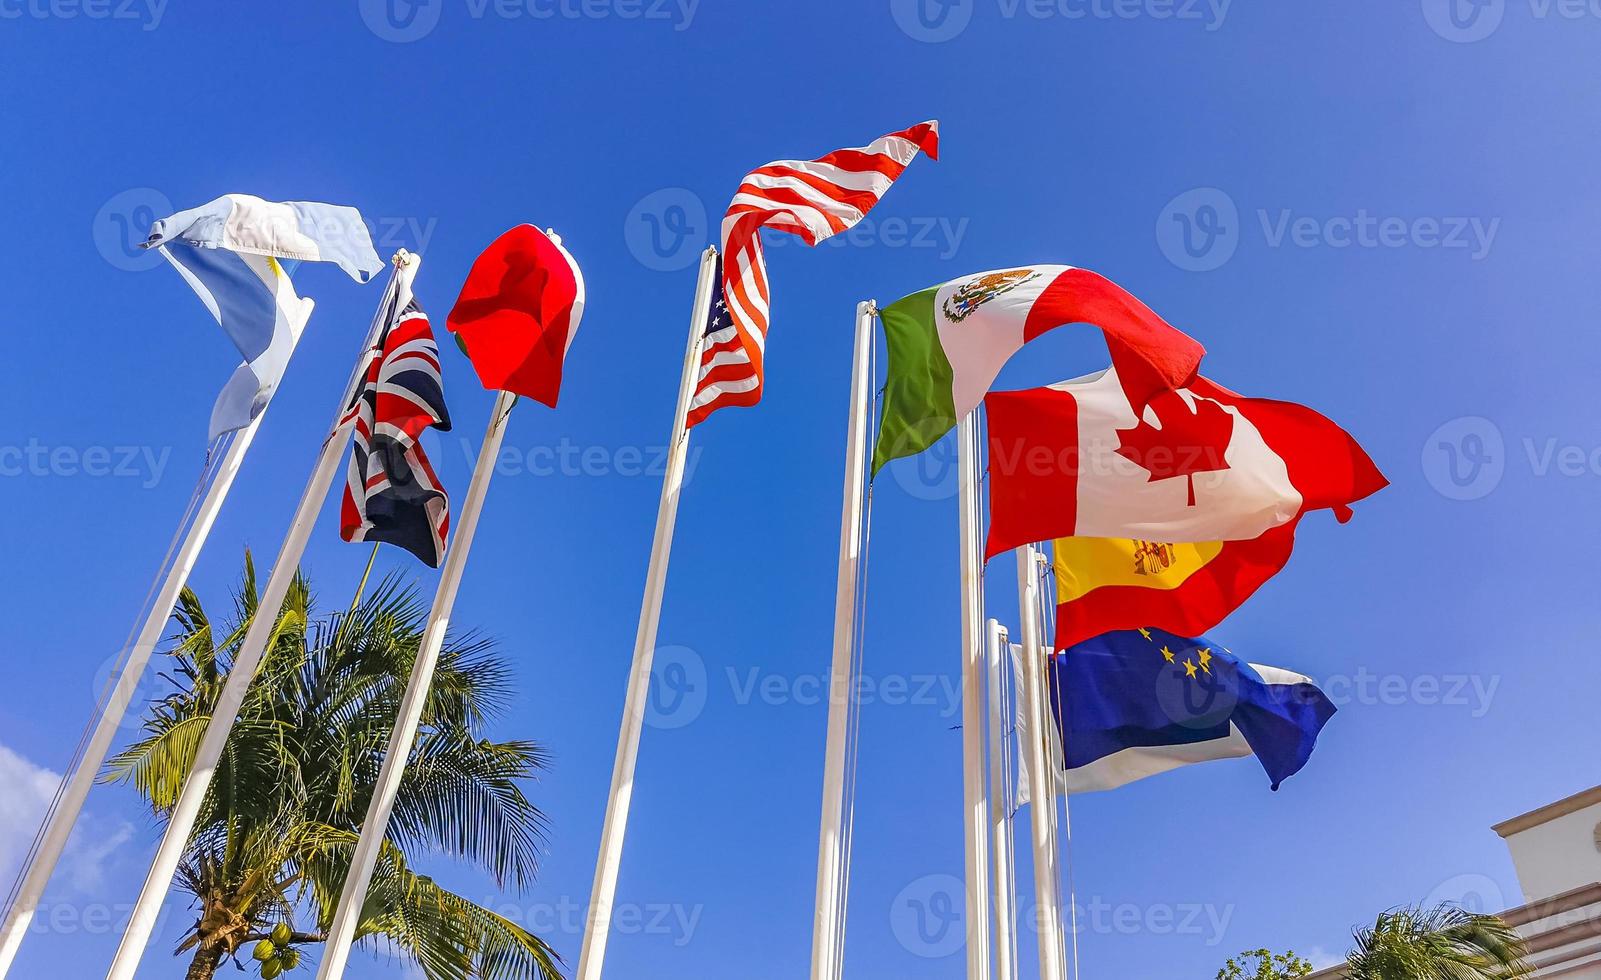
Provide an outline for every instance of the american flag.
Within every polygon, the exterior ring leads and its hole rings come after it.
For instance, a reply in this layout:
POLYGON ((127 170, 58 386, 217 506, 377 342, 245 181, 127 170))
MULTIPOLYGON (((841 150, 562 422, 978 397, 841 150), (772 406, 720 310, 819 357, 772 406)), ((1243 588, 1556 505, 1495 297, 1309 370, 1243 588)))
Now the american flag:
POLYGON ((884 137, 865 147, 838 150, 814 161, 776 161, 746 175, 724 216, 721 232, 723 263, 718 272, 718 294, 709 323, 722 325, 708 332, 703 346, 696 389, 687 414, 687 425, 692 427, 722 407, 755 405, 761 398, 764 347, 769 323, 770 297, 760 231, 764 227, 796 234, 810 246, 854 226, 878 201, 920 151, 938 159, 938 122, 932 120, 884 137), (727 318, 719 322, 715 317, 717 301, 726 301, 727 318))
POLYGON ((344 540, 386 542, 407 549, 431 567, 438 567, 443 559, 449 522, 448 499, 417 439, 431 426, 447 432, 451 426, 442 391, 440 357, 427 317, 413 300, 397 315, 384 334, 367 371, 365 382, 344 419, 354 425, 353 450, 341 510, 341 535, 344 540))

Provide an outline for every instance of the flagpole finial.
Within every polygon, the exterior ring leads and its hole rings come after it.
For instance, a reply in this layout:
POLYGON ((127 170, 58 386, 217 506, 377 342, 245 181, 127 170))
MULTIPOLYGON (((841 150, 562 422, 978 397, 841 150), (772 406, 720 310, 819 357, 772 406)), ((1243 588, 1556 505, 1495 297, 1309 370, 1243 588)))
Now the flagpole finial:
POLYGON ((397 250, 392 259, 392 263, 397 269, 405 267, 413 263, 416 257, 406 249, 402 248, 397 250))
POLYGON ((558 246, 562 245, 563 242, 562 237, 551 228, 547 227, 545 233, 552 243, 558 246))

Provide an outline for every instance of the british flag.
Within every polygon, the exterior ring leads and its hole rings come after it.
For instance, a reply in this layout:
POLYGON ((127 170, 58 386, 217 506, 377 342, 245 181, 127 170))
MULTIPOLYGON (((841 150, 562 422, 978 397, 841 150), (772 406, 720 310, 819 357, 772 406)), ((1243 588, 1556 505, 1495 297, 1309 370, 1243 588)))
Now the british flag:
POLYGON ((919 152, 938 159, 938 122, 930 121, 884 137, 865 147, 839 150, 812 161, 785 160, 773 162, 746 175, 724 216, 721 231, 723 261, 716 278, 729 315, 716 332, 709 332, 702 349, 695 392, 687 414, 687 425, 692 427, 723 407, 752 405, 761 400, 763 357, 769 323, 770 294, 760 232, 763 227, 795 234, 811 245, 853 227, 871 210, 919 152))
POLYGON ((431 567, 439 567, 444 555, 449 524, 448 499, 418 440, 429 426, 448 432, 451 426, 442 391, 440 355, 427 317, 413 300, 396 316, 385 331, 367 369, 366 379, 344 419, 354 425, 353 448, 341 510, 341 535, 344 540, 386 542, 407 549, 431 567))

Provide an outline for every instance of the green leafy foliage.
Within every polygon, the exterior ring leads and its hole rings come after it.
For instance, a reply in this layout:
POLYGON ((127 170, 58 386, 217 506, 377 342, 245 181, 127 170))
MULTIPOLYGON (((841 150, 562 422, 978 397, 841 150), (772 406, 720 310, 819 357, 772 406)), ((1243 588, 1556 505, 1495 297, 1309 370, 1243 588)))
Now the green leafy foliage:
POLYGON ((1265 948, 1240 953, 1237 957, 1230 958, 1217 975, 1216 980, 1296 980, 1313 972, 1313 966, 1292 951, 1276 954, 1265 948))
MULTIPOLYGON (((292 586, 212 783, 176 881, 198 900, 198 918, 178 950, 195 952, 189 980, 209 980, 223 960, 246 955, 267 980, 301 966, 300 948, 320 945, 334 911, 427 620, 415 588, 392 575, 347 612, 315 620, 312 590, 302 577, 292 586)), ((547 766, 544 751, 532 741, 491 741, 484 731, 506 706, 511 692, 511 670, 481 636, 452 634, 445 645, 357 933, 363 946, 412 960, 429 980, 560 980, 560 961, 547 944, 515 923, 452 893, 410 869, 412 857, 439 853, 481 868, 501 887, 521 891, 535 876, 547 821, 521 788, 547 766)), ((137 741, 107 763, 104 779, 133 786, 162 821, 174 806, 257 603, 256 573, 248 554, 229 620, 216 622, 188 589, 178 603, 166 677, 175 691, 149 707, 137 741)))
POLYGON ((1427 909, 1412 907, 1392 910, 1379 915, 1374 925, 1355 931, 1356 948, 1348 956, 1348 980, 1523 980, 1534 975, 1532 967, 1525 962, 1528 948, 1513 929, 1496 916, 1471 913, 1450 904, 1427 909))

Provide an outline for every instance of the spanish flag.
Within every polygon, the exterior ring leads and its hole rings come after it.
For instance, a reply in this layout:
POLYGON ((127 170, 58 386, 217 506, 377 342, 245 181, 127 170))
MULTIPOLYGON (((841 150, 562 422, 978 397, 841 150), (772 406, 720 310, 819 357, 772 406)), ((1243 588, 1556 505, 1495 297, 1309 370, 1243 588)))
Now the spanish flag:
POLYGON ((1286 564, 1292 552, 1297 521, 1275 527, 1254 539, 1211 543, 1172 543, 1111 538, 1066 537, 1053 542, 1053 561, 1058 594, 1056 650, 1064 650, 1108 632, 1152 627, 1183 636, 1198 636, 1214 628, 1286 564))

